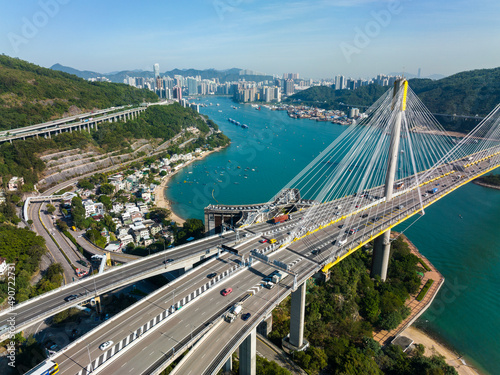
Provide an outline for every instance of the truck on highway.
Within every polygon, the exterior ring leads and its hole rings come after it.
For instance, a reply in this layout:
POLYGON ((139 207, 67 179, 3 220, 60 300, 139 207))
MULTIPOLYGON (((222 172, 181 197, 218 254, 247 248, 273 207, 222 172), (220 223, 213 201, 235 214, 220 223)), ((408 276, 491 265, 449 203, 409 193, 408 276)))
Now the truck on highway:
POLYGON ((232 307, 228 313, 227 312, 224 318, 227 322, 232 323, 241 312, 242 311, 242 307, 241 303, 237 303, 232 307))
POLYGON ((277 242, 277 240, 273 238, 274 239, 270 239, 269 242, 271 244, 273 244, 277 242))
POLYGON ((284 215, 277 216, 272 219, 273 224, 275 224, 282 223, 291 219, 291 215, 286 214, 284 215))
POLYGON ((432 194, 434 194, 438 192, 438 188, 436 187, 430 190, 431 195, 432 194))
POLYGON ((275 271, 272 277, 271 281, 276 284, 282 280, 288 275, 286 274, 283 275, 279 272, 275 271))
POLYGON ((400 182, 396 184, 395 189, 398 190, 404 187, 404 182, 400 182))

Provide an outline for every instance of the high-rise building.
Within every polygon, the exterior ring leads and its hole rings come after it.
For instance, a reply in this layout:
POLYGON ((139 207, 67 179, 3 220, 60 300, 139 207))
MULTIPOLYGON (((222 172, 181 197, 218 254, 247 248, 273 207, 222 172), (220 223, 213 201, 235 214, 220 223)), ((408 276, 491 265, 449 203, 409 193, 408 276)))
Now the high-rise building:
POLYGON ((299 79, 299 73, 284 73, 283 75, 283 79, 285 80, 290 79, 294 80, 299 79))
POLYGON ((335 90, 341 90, 346 88, 346 78, 343 76, 339 75, 336 77, 335 84, 335 90))
POLYGON ((192 96, 198 94, 198 81, 195 79, 191 77, 189 77, 187 78, 188 90, 188 95, 192 96))
POLYGON ((167 77, 163 79, 163 85, 164 87, 169 89, 172 90, 175 85, 175 82, 173 78, 167 76, 167 77))
POLYGON ((175 86, 173 89, 173 99, 176 99, 180 104, 182 100, 182 88, 178 86, 175 86))
POLYGON ((294 92, 294 81, 291 79, 289 79, 284 82, 284 91, 285 95, 289 96, 293 94, 294 92))
POLYGON ((418 68, 417 78, 421 78, 421 68, 418 68))
POLYGON ((275 87, 274 90, 274 100, 277 102, 281 102, 281 91, 279 87, 275 87))
POLYGON ((156 78, 160 76, 160 68, 158 63, 156 63, 153 65, 154 77, 156 78))

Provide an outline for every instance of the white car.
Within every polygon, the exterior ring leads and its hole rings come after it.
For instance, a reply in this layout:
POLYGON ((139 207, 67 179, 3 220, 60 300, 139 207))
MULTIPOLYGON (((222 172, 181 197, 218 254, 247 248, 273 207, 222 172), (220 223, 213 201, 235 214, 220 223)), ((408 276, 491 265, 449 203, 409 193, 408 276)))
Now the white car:
POLYGON ((109 340, 111 341, 107 341, 102 344, 101 344, 99 348, 104 351, 105 350, 111 346, 112 344, 113 346, 113 341, 109 340))
POLYGON ((347 243, 347 237, 344 237, 340 239, 339 240, 338 242, 339 246, 343 245, 347 243))

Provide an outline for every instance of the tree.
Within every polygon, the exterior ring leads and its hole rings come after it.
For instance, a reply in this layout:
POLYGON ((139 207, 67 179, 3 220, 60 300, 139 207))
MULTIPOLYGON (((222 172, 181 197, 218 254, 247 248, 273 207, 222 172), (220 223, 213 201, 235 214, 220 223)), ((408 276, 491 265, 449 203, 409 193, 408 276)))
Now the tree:
POLYGON ((47 204, 47 212, 51 215, 55 212, 56 208, 51 204, 47 204))
POLYGON ((156 222, 160 222, 167 226, 168 222, 169 217, 170 219, 171 212, 170 210, 163 208, 154 208, 154 209, 150 211, 149 215, 150 219, 154 220, 156 222))
POLYGON ((63 232, 68 230, 69 229, 67 223, 62 220, 58 219, 56 222, 57 227, 63 232))
POLYGON ((381 315, 379 325, 381 328, 389 331, 395 328, 401 323, 402 319, 401 313, 398 311, 391 311, 393 312, 386 313, 381 315))
POLYGON ((95 185, 93 183, 86 179, 81 179, 83 180, 79 180, 77 186, 80 188, 90 190, 94 189, 95 185))
POLYGON ((99 194, 101 194, 110 195, 114 193, 115 189, 114 185, 106 183, 104 183, 99 186, 99 194))
POLYGON ((94 228, 91 228, 86 232, 87 236, 91 242, 100 247, 104 248, 106 245, 106 239, 101 235, 100 231, 94 228))
POLYGON ((116 225, 111 216, 106 214, 103 219, 102 222, 107 229, 111 232, 115 232, 116 230, 116 225))
POLYGON ((85 228, 84 222, 85 218, 85 209, 82 202, 81 198, 77 197, 74 197, 71 202, 71 211, 73 219, 73 224, 80 229, 85 228))
POLYGON ((100 195, 98 199, 99 202, 103 203, 104 206, 108 211, 111 210, 113 205, 109 196, 105 195, 100 195))

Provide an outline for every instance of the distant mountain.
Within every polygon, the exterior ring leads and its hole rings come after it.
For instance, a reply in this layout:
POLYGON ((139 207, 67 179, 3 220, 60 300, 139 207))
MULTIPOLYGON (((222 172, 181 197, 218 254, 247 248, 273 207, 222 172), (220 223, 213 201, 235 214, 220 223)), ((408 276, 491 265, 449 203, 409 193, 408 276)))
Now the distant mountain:
MULTIPOLYGON (((144 101, 157 101, 158 97, 152 92, 122 84, 99 82, 91 82, 77 77, 72 73, 65 72, 44 68, 16 58, 0 55, 0 130, 5 130, 17 128, 50 120, 68 114, 74 114, 121 105, 138 104, 144 101)), ((88 74, 96 72, 81 72, 88 74)))
MULTIPOLYGON (((415 74, 410 73, 406 72, 392 72, 388 74, 392 76, 403 76, 407 78, 408 79, 417 78, 417 75, 415 74)), ((431 74, 433 75, 419 77, 422 79, 428 78, 429 79, 436 80, 441 79, 446 77, 445 75, 439 74, 431 74)))
MULTIPOLYGON (((484 69, 461 72, 438 80, 424 79, 409 79, 409 85, 431 112, 441 114, 474 115, 485 116, 500 102, 500 68, 484 69)), ((348 104, 352 106, 361 106, 373 104, 388 88, 375 85, 368 85, 355 90, 336 90, 330 87, 313 87, 291 96, 287 101, 305 103, 323 108, 340 109, 346 109, 341 103, 348 104)), ((455 131, 468 132, 477 124, 477 120, 469 120, 442 116, 437 118, 446 129, 455 131)))
POLYGON ((60 64, 57 63, 50 67, 51 70, 55 70, 65 72, 71 74, 73 74, 81 78, 86 79, 100 77, 104 76, 103 75, 99 73, 91 71, 81 71, 70 67, 64 66, 60 64))
MULTIPOLYGON (((273 80, 273 77, 268 75, 240 75, 239 73, 242 69, 234 68, 224 70, 208 69, 203 70, 193 69, 174 69, 163 73, 160 75, 173 77, 176 75, 180 75, 185 77, 190 76, 194 77, 199 76, 203 79, 213 79, 218 78, 220 82, 235 81, 242 79, 257 81, 273 80)), ((89 71, 82 71, 69 67, 63 66, 60 64, 55 64, 49 69, 61 71, 72 74, 85 79, 100 77, 105 77, 116 83, 123 83, 127 77, 136 77, 153 78, 153 71, 146 71, 137 69, 133 70, 117 71, 105 74, 89 71)))

